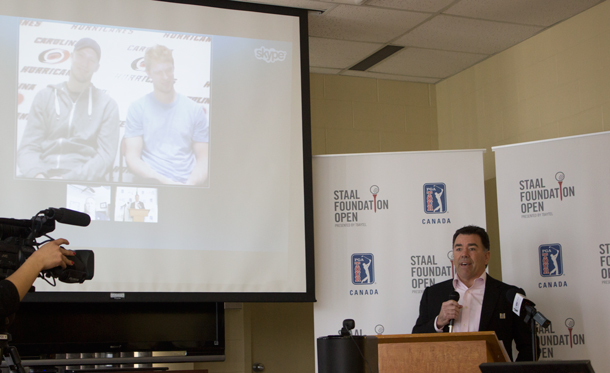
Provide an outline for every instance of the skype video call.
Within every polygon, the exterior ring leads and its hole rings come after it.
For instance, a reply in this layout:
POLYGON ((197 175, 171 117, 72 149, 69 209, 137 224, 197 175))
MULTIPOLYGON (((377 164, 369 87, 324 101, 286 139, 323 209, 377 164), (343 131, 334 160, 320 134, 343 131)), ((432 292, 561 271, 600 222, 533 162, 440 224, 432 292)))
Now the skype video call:
MULTIPOLYGON (((2 108, 0 127, 4 137, 0 172, 3 176, 1 210, 4 217, 26 220, 47 207, 64 207, 90 215, 92 224, 85 228, 59 224, 50 236, 68 238, 71 249, 92 249, 95 253, 95 278, 81 285, 59 284, 55 288, 36 282, 37 291, 148 292, 275 292, 298 293, 306 291, 304 168, 300 39, 298 17, 137 0, 129 5, 134 17, 117 17, 106 2, 86 1, 87 11, 58 15, 42 6, 34 9, 12 0, 0 6, 0 43, 4 56, 0 63, 2 108), (156 16, 137 17, 137 5, 144 6, 156 16), (182 16, 165 17, 170 10, 182 16)), ((85 6, 74 0, 58 0, 50 3, 76 8, 85 6)))

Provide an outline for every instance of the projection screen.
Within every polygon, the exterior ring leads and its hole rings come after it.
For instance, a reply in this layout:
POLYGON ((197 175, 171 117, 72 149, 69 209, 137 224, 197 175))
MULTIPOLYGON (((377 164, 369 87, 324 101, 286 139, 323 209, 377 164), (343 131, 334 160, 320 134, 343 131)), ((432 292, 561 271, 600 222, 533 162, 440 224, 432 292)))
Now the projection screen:
POLYGON ((58 223, 51 237, 69 239, 69 249, 89 249, 95 252, 95 278, 84 283, 50 285, 38 278, 35 293, 29 299, 45 301, 314 301, 310 131, 307 38, 307 13, 302 10, 245 4, 229 1, 198 1, 205 6, 145 0, 5 0, 0 3, 1 88, 0 128, 3 135, 0 216, 26 220, 48 207, 63 207, 88 214, 93 222, 86 228, 58 223))

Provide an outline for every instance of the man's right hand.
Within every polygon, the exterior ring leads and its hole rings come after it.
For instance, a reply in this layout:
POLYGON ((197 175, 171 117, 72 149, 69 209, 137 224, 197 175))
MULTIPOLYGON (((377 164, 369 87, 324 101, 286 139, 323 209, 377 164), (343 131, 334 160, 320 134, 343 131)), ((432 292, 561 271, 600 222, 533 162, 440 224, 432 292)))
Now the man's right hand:
POLYGON ((458 304, 455 300, 448 300, 442 304, 441 310, 437 318, 436 325, 437 329, 441 329, 448 324, 451 319, 455 319, 459 318, 460 312, 462 306, 458 304))

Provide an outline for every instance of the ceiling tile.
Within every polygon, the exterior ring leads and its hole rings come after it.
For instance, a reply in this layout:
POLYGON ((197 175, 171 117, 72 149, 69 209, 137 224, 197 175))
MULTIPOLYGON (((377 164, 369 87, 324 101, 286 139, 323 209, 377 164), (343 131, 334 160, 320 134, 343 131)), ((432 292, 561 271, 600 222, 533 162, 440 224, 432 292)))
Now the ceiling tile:
POLYGON ((310 61, 310 66, 320 67, 337 68, 343 69, 351 67, 383 47, 383 44, 375 43, 344 41, 333 39, 328 39, 309 37, 310 61))
POLYGON ((450 4, 454 2, 454 0, 428 0, 424 1, 420 0, 370 0, 365 4, 368 6, 377 6, 381 7, 414 11, 427 12, 435 13, 445 8, 450 4))
POLYGON ((543 27, 510 24, 506 23, 440 15, 421 25, 404 36, 395 40, 393 44, 445 50, 468 52, 472 53, 493 54, 506 49, 538 33, 543 27))
POLYGON ((387 80, 403 81, 416 82, 434 84, 440 81, 440 78, 427 78, 414 76, 400 75, 380 73, 376 73, 368 71, 367 72, 347 70, 340 73, 340 75, 354 76, 387 80))
POLYGON ((430 78, 445 78, 455 74, 467 68, 488 57, 487 55, 481 54, 466 53, 424 49, 416 48, 408 48, 398 52, 387 59, 372 67, 367 71, 391 74, 415 76, 430 78))
POLYGON ((604 0, 496 0, 492 1, 488 0, 462 0, 444 12, 446 14, 450 14, 483 19, 531 25, 550 26, 558 22, 575 15, 599 3, 604 0))
POLYGON ((396 10, 384 9, 362 6, 341 5, 322 14, 309 14, 309 35, 334 39, 385 43, 395 38, 425 20, 430 15, 419 13, 396 10))

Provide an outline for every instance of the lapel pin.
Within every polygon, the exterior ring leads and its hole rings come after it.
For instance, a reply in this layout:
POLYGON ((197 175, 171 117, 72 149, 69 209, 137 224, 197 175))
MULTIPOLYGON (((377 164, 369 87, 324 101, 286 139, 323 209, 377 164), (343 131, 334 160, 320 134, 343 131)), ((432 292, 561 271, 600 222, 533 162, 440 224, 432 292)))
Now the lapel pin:
POLYGON ((504 313, 500 313, 499 316, 500 319, 506 319, 506 314, 504 313))

